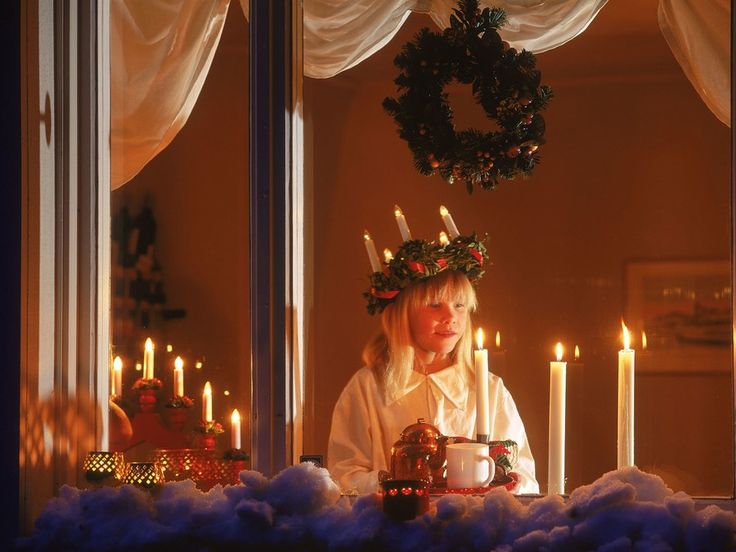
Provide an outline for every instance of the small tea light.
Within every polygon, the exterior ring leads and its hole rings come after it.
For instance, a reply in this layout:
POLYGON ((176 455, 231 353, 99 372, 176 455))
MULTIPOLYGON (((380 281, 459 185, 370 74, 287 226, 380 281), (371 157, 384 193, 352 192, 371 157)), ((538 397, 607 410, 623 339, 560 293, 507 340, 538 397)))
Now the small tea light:
POLYGON ((156 462, 133 462, 128 465, 126 472, 122 483, 135 485, 146 489, 150 489, 164 482, 163 470, 156 462))
POLYGON ((85 477, 88 482, 101 482, 111 477, 117 480, 122 479, 125 466, 123 452, 95 451, 91 451, 86 454, 83 463, 82 468, 85 473, 85 477))

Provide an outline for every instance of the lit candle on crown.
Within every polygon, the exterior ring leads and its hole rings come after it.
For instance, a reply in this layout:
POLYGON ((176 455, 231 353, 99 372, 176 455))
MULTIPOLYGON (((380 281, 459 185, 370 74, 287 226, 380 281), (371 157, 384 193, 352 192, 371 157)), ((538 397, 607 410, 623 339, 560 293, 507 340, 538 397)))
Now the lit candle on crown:
POLYGON ((447 230, 450 239, 454 239, 460 235, 460 234, 448 209, 443 205, 440 208, 440 213, 447 230))
POLYGON ((174 396, 180 397, 184 397, 184 386, 183 365, 183 361, 181 357, 177 356, 174 363, 175 364, 174 373, 174 396))
POLYGON ((385 248, 383 252, 384 256, 384 260, 385 264, 389 264, 392 259, 393 259, 393 255, 389 248, 385 248))
POLYGON ((374 242, 371 237, 368 231, 364 230, 363 236, 366 249, 369 259, 371 266, 373 272, 381 272, 381 265, 376 249, 374 242))
POLYGON ((634 465, 634 417, 635 351, 630 348, 630 337, 628 329, 622 320, 621 324, 623 335, 623 349, 618 352, 618 398, 617 467, 620 468, 634 465))
POLYGON ((449 239, 447 233, 444 231, 440 231, 439 236, 439 242, 441 246, 447 246, 449 243, 449 239))
POLYGON ((234 409, 231 416, 231 448, 236 449, 241 449, 241 420, 240 415, 237 409, 234 409))
POLYGON ((213 422, 212 411, 212 392, 211 385, 208 380, 205 384, 203 394, 203 409, 202 414, 204 422, 213 422))
POLYGON ((549 431, 548 438, 549 442, 548 477, 548 494, 564 494, 565 468, 565 440, 566 406, 566 362, 562 362, 563 352, 563 345, 558 342, 556 346, 556 361, 550 362, 550 391, 549 414, 549 431))
POLYGON ((144 357, 143 370, 142 379, 154 379, 154 346, 152 341, 150 337, 146 339, 144 349, 144 357))
POLYGON ((119 356, 115 356, 113 363, 113 370, 112 387, 111 394, 118 397, 122 396, 122 370, 123 364, 121 359, 119 356))
POLYGON ((476 415, 477 437, 478 442, 484 443, 488 443, 490 439, 489 405, 488 386, 488 351, 483 346, 484 334, 482 328, 478 328, 476 335, 477 348, 474 352, 474 362, 476 381, 476 415))
POLYGON ((410 231, 405 217, 402 211, 398 205, 394 205, 394 212, 399 229, 403 240, 408 241, 412 239, 410 231))

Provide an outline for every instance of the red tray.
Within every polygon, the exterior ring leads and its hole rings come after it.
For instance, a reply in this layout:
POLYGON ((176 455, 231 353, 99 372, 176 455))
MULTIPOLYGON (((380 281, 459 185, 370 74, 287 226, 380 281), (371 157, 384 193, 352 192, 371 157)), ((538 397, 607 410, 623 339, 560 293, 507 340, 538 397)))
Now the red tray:
POLYGON ((459 494, 473 495, 474 494, 483 494, 497 487, 503 487, 510 491, 513 491, 517 485, 519 480, 519 475, 514 472, 510 472, 507 474, 492 481, 490 485, 484 487, 468 488, 458 488, 450 489, 446 487, 432 487, 429 489, 430 495, 459 494))

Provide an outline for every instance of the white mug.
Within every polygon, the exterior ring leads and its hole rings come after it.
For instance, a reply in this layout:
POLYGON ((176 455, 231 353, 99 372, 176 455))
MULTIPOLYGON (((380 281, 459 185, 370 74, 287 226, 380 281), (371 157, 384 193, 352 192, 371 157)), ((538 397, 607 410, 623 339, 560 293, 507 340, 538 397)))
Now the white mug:
POLYGON ((447 487, 452 489, 485 487, 490 484, 495 475, 495 462, 489 455, 489 446, 481 443, 454 443, 446 446, 447 476, 447 487))

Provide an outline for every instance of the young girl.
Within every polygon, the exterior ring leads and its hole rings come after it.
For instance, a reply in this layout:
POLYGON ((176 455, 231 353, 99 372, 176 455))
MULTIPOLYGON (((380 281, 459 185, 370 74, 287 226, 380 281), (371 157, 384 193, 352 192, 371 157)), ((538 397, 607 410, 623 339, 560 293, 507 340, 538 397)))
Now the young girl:
MULTIPOLYGON (((453 263, 451 255, 440 249, 420 265, 424 272, 409 278, 383 278, 385 287, 400 288, 398 293, 379 291, 372 287, 370 293, 381 300, 375 310, 382 311, 382 331, 366 345, 363 354, 365 365, 350 380, 342 392, 334 409, 328 448, 328 464, 331 473, 344 490, 355 490, 363 494, 378 490, 379 472, 389 469, 391 448, 405 428, 421 418, 438 428, 443 435, 476 438, 476 397, 472 358, 472 331, 469 314, 476 309, 476 294, 468 276, 480 277, 478 272, 468 271, 469 263, 453 263), (457 265, 461 270, 452 270, 457 265)), ((489 373, 490 440, 512 439, 518 444, 518 462, 513 471, 521 476, 516 493, 538 493, 534 462, 521 418, 510 394, 499 377, 489 373)), ((398 254, 391 263, 417 264, 398 254)), ((386 275, 395 277, 396 267, 387 267, 386 275)), ((475 256, 482 268, 483 257, 475 256)))

